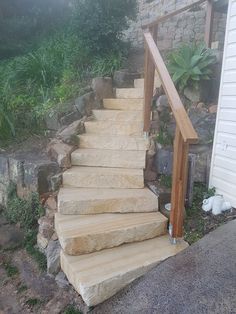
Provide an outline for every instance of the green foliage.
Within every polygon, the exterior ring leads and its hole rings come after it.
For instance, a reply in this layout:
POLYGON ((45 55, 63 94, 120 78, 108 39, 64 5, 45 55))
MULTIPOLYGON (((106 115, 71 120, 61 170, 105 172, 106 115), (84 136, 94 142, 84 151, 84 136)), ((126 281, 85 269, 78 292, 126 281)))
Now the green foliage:
POLYGON ((17 197, 15 187, 12 183, 8 190, 8 199, 6 208, 4 210, 4 214, 7 220, 11 223, 20 223, 21 227, 25 229, 25 230, 29 230, 37 225, 37 220, 43 215, 44 211, 44 210, 40 203, 38 194, 33 192, 29 200, 23 200, 17 197))
POLYGON ((82 312, 77 309, 72 305, 68 305, 64 311, 63 314, 82 314, 82 312))
POLYGON ((198 89, 200 83, 206 80, 211 80, 213 72, 211 67, 216 61, 216 57, 211 49, 206 48, 204 44, 197 44, 187 45, 185 44, 175 51, 170 54, 168 59, 168 68, 172 76, 174 82, 179 90, 182 91, 187 87, 198 89))
POLYGON ((37 239, 37 230, 38 224, 37 222, 40 217, 44 215, 44 209, 41 204, 37 193, 32 193, 31 197, 27 200, 23 200, 18 197, 16 193, 16 189, 15 185, 11 184, 8 189, 7 205, 3 212, 5 217, 11 223, 20 223, 20 225, 24 230, 25 234, 25 238, 24 245, 27 251, 34 259, 38 263, 40 270, 45 270, 47 265, 45 255, 38 250, 35 246, 37 239))
POLYGON ((42 302, 42 301, 36 298, 32 298, 28 299, 25 303, 27 305, 32 308, 33 307, 40 305, 42 302))
POLYGON ((186 213, 187 215, 185 223, 185 239, 189 244, 193 244, 194 243, 203 237, 205 233, 205 222, 201 212, 202 203, 203 199, 210 197, 215 195, 215 188, 209 189, 204 185, 202 184, 195 184, 193 194, 193 202, 191 207, 190 208, 186 208, 186 213))
MULTIPOLYGON (((53 0, 42 0, 41 4, 31 4, 32 0, 20 0, 23 8, 17 3, 13 4, 19 9, 19 15, 14 9, 10 0, 9 4, 5 4, 2 10, 5 20, 0 22, 6 25, 7 21, 12 24, 13 29, 18 22, 26 27, 35 19, 35 26, 30 29, 37 38, 37 44, 31 45, 30 33, 25 33, 22 38, 23 42, 28 40, 31 48, 24 50, 24 55, 0 62, 0 140, 2 145, 9 139, 43 131, 45 127, 44 121, 51 109, 80 95, 83 87, 91 76, 100 75, 112 75, 114 71, 120 68, 126 49, 121 40, 122 31, 128 26, 128 18, 134 18, 136 10, 136 0, 100 0, 96 1, 90 0, 75 0, 73 8, 69 10, 65 4, 66 19, 60 15, 63 6, 60 2, 57 9, 53 0), (55 21, 61 16, 61 27, 55 21), (52 18, 52 9, 58 17, 52 18), (47 23, 50 16, 53 22, 47 23), (46 23, 45 34, 43 29, 44 23, 46 23), (13 16, 17 20, 13 23, 13 16)), ((14 39, 21 46, 21 40, 14 39)), ((2 32, 7 34, 7 28, 2 32)))
POLYGON ((44 271, 47 269, 47 265, 46 256, 35 247, 35 246, 37 242, 37 228, 33 228, 35 229, 30 229, 26 231, 25 239, 25 243, 24 244, 26 250, 38 264, 40 270, 44 271))
POLYGON ((72 22, 72 28, 78 35, 86 47, 88 47, 90 52, 97 54, 109 53, 112 51, 119 51, 122 37, 122 33, 128 26, 128 20, 136 18, 136 0, 95 0, 74 0, 75 6, 72 22))
POLYGON ((27 289, 28 291, 28 287, 26 285, 22 284, 20 284, 20 285, 17 289, 17 294, 20 294, 26 291, 27 289))
POLYGON ((13 277, 19 274, 19 272, 17 268, 18 267, 13 266, 11 263, 7 263, 7 262, 3 264, 4 268, 7 273, 8 277, 13 277))
POLYGON ((166 188, 171 188, 172 186, 172 176, 166 175, 160 175, 159 182, 160 180, 160 185, 163 186, 168 187, 166 188))
POLYGON ((84 48, 82 48, 76 36, 67 37, 64 35, 58 35, 49 41, 45 41, 39 49, 33 52, 0 64, 0 139, 5 139, 15 135, 24 130, 36 132, 42 127, 43 118, 51 107, 80 93, 81 87, 78 81, 79 73, 84 65, 86 52, 84 48))
POLYGON ((193 194, 193 202, 191 207, 186 209, 187 214, 190 214, 194 212, 199 212, 202 206, 202 202, 204 198, 205 199, 215 195, 215 188, 208 189, 205 185, 201 184, 195 184, 193 194))
POLYGON ((92 71, 92 75, 97 76, 112 76, 115 71, 121 68, 122 61, 123 57, 122 57, 121 53, 111 53, 107 55, 106 55, 103 57, 99 57, 95 58, 94 63, 93 62, 91 73, 92 71))
POLYGON ((171 146, 173 143, 173 136, 168 132, 168 128, 166 128, 163 126, 161 126, 156 138, 157 142, 162 145, 165 146, 171 146))

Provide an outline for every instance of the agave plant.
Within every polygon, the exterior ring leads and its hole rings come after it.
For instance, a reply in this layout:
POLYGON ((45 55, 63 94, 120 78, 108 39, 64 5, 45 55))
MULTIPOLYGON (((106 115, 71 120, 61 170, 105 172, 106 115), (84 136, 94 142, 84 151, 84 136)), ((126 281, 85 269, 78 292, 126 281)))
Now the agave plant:
POLYGON ((205 80, 210 80, 213 74, 212 65, 216 63, 216 57, 211 49, 206 48, 205 44, 197 44, 187 45, 185 44, 175 51, 170 54, 168 60, 168 68, 174 82, 177 88, 182 92, 186 87, 195 89, 199 89, 200 83, 205 80))

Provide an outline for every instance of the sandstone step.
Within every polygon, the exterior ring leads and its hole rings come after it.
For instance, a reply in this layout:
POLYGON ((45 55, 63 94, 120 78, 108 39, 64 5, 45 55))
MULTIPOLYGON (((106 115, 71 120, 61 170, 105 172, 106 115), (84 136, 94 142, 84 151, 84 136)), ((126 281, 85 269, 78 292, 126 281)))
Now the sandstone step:
POLYGON ((117 121, 128 122, 139 121, 143 121, 143 112, 139 110, 135 111, 131 111, 111 110, 93 110, 93 114, 96 119, 96 120, 105 121, 117 121))
POLYGON ((71 161, 72 165, 77 166, 105 167, 129 168, 141 169, 145 169, 146 156, 146 152, 144 151, 107 150, 103 149, 79 149, 74 151, 71 155, 71 161))
POLYGON ((135 79, 134 82, 134 88, 144 88, 144 78, 139 78, 141 79, 135 79))
POLYGON ((118 213, 141 212, 150 212, 158 210, 158 197, 147 188, 141 189, 107 189, 65 188, 61 188, 58 195, 58 212, 65 215, 76 215, 110 213, 118 213))
POLYGON ((125 243, 141 241, 159 236, 166 233, 167 223, 167 218, 157 211, 156 213, 142 213, 112 214, 86 215, 62 215, 56 212, 55 219, 55 228, 61 245, 66 254, 73 255, 79 255, 101 250, 107 248, 115 247, 125 243))
POLYGON ((141 122, 136 122, 138 121, 123 123, 125 122, 104 121, 87 121, 89 122, 85 122, 85 129, 87 134, 93 134, 91 133, 98 134, 119 135, 138 136, 142 136, 143 134, 143 123, 141 122))
POLYGON ((124 99, 122 98, 128 99, 132 98, 139 99, 143 99, 144 97, 144 88, 117 88, 116 91, 116 98, 119 98, 124 99))
POLYGON ((123 189, 130 188, 144 188, 144 183, 143 170, 141 169, 112 168, 92 167, 76 167, 76 166, 69 169, 63 173, 63 182, 64 186, 70 186, 82 188, 119 188, 123 189))
POLYGON ((116 110, 134 111, 141 110, 142 112, 143 108, 143 99, 104 99, 103 101, 103 105, 105 109, 116 110))
MULTIPOLYGON (((137 88, 144 88, 144 79, 142 78, 140 79, 135 79, 134 82, 134 87, 137 88)), ((154 89, 161 86, 161 82, 159 77, 157 74, 155 77, 154 85, 154 89)))
MULTIPOLYGON (((137 278, 143 275, 159 263, 183 250, 188 246, 186 242, 182 241, 176 245, 171 245, 168 236, 166 235, 160 237, 145 241, 122 245, 118 247, 88 254, 79 256, 72 256, 66 255, 62 250, 61 255, 61 266, 67 277, 70 282, 81 296, 88 306, 94 306, 106 300, 137 278)), ((156 284, 162 284, 160 282, 156 284)))
POLYGON ((149 140, 142 137, 120 136, 101 135, 91 134, 82 134, 84 135, 79 135, 79 147, 82 148, 100 149, 121 150, 127 150, 144 151, 148 150, 149 146, 149 140))

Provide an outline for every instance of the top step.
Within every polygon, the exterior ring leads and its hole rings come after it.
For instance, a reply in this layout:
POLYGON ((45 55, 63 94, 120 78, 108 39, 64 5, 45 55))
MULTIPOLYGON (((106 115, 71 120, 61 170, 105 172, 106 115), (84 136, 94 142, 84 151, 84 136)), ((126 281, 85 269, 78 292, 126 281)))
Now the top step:
POLYGON ((116 110, 135 111, 139 111, 143 110, 143 99, 117 99, 113 98, 115 99, 104 99, 103 101, 103 105, 105 109, 116 110))
POLYGON ((144 88, 117 88, 116 91, 116 98, 121 99, 143 99, 144 97, 144 88))
MULTIPOLYGON (((135 79, 134 82, 134 87, 137 88, 144 88, 144 79, 142 78, 140 79, 135 79)), ((162 85, 159 77, 157 73, 155 75, 154 85, 154 89, 157 88, 158 88, 162 85)))

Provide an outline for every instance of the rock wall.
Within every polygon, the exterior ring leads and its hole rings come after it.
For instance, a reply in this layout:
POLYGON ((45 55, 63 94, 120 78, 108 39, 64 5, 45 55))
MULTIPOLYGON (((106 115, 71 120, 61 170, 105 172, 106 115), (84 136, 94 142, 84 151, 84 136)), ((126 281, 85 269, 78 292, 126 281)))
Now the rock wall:
MULTIPOLYGON (((160 24, 158 30, 158 44, 161 51, 167 51, 177 47, 182 42, 200 41, 204 40, 205 24, 206 11, 205 7, 200 7, 191 11, 183 13, 166 21, 166 22, 160 24)), ((133 47, 138 48, 143 48, 143 36, 141 26, 151 22, 156 19, 156 18, 181 8, 196 1, 197 0, 138 0, 138 14, 136 22, 131 22, 129 28, 125 33, 125 38, 131 42, 133 47)), ((223 51, 224 37, 226 21, 226 14, 220 13, 215 13, 214 19, 213 36, 212 40, 214 48, 223 51)))

